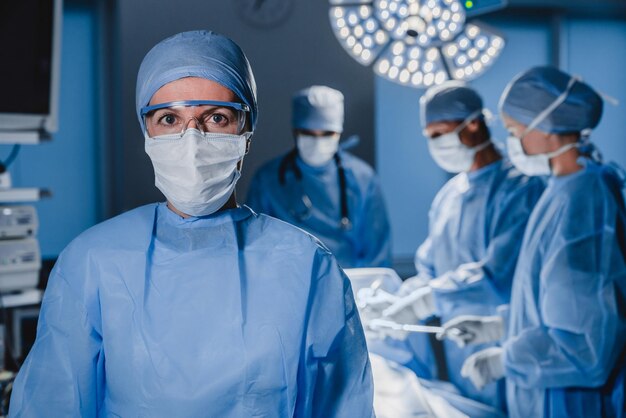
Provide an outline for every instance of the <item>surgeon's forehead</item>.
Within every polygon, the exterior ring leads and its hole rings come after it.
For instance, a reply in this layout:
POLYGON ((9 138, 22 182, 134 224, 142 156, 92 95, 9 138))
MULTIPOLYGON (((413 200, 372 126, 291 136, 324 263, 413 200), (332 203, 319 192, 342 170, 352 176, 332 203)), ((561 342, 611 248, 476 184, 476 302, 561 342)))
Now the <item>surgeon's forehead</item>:
POLYGON ((196 77, 186 77, 167 83, 155 92, 150 101, 149 105, 153 105, 168 102, 188 100, 209 100, 231 102, 239 102, 236 94, 229 89, 214 81, 196 77))

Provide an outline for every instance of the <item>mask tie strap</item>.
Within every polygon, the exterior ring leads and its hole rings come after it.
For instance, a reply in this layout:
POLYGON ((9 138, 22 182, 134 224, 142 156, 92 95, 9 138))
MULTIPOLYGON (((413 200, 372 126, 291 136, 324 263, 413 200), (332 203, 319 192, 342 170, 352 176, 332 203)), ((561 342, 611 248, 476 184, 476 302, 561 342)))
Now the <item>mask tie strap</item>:
POLYGON ((564 91, 545 109, 529 124, 523 133, 521 139, 534 129, 548 116, 560 105, 564 102, 569 94, 570 90, 572 89, 576 82, 580 80, 578 76, 574 76, 570 78, 570 79, 564 91))
POLYGON ((454 130, 457 134, 464 129, 467 125, 468 124, 482 114, 483 114, 483 110, 481 109, 479 110, 474 112, 464 119, 462 123, 454 130))
POLYGON ((486 148, 490 145, 492 144, 492 140, 488 140, 475 146, 470 149, 475 150, 473 151, 478 152, 486 148))

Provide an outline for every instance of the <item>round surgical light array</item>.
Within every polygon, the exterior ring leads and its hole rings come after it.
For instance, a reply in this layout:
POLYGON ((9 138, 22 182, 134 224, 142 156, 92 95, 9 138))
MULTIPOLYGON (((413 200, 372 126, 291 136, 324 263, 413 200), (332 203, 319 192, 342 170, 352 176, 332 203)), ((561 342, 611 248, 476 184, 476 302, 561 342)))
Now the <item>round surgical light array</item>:
POLYGON ((389 37, 388 32, 382 29, 379 21, 374 17, 372 8, 365 5, 352 5, 354 6, 337 7, 331 8, 331 23, 334 31, 341 44, 350 54, 354 58, 360 63, 364 65, 370 65, 376 57, 389 42, 389 37))
POLYGON ((331 0, 330 19, 334 33, 345 50, 362 65, 372 65, 376 74, 400 84, 423 88, 451 79, 470 80, 482 74, 500 54, 504 46, 504 39, 492 31, 473 23, 466 23, 466 10, 459 0, 331 0))
POLYGON ((443 54, 448 68, 454 79, 461 80, 469 80, 475 78, 481 74, 492 64, 494 60, 500 53, 504 46, 504 41, 501 37, 485 31, 478 26, 473 24, 468 24, 465 28, 463 34, 458 37, 456 43, 446 45, 443 49, 443 54))

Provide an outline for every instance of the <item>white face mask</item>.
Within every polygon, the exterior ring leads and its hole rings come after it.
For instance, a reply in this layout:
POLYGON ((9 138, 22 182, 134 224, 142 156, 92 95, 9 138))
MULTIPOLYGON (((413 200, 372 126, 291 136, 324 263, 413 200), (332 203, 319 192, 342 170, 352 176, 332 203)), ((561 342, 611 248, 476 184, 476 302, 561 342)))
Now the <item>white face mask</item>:
POLYGON ((191 216, 203 216, 211 214, 220 209, 229 199, 241 174, 237 167, 238 163, 243 159, 251 133, 240 135, 209 133, 203 133, 196 129, 187 129, 182 137, 178 135, 151 138, 146 136, 144 149, 151 159, 155 172, 155 185, 178 210, 191 216))
POLYGON ((512 135, 507 138, 507 144, 508 154, 511 161, 518 170, 524 174, 530 176, 535 176, 550 175, 551 173, 550 159, 558 156, 569 150, 578 146, 578 143, 572 143, 565 145, 553 152, 543 154, 527 155, 524 150, 520 138, 519 138, 512 135))
POLYGON ((433 139, 428 139, 428 147, 431 155, 435 162, 443 169, 449 172, 454 173, 464 172, 470 170, 475 158, 476 153, 489 146, 491 141, 484 142, 474 147, 468 147, 461 142, 459 135, 466 125, 477 117, 479 113, 475 113, 469 117, 453 131, 439 136, 433 139))
POLYGON ((297 135, 296 143, 299 155, 306 164, 315 167, 319 167, 328 163, 334 156, 338 150, 339 138, 338 133, 326 136, 297 135))

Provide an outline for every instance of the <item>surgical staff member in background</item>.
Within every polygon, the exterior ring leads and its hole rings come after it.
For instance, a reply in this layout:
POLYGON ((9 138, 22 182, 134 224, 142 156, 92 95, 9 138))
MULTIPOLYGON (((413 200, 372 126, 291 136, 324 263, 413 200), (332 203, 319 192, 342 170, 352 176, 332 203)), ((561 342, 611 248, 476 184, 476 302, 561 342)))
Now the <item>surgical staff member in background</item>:
MULTIPOLYGON (((399 293, 400 299, 382 313, 401 322, 414 321, 436 315, 444 322, 461 315, 494 315, 498 306, 509 303, 512 279, 523 232, 531 212, 545 187, 542 180, 521 174, 492 142, 489 129, 484 119, 483 100, 475 90, 459 82, 448 82, 428 89, 420 100, 421 121, 431 154, 436 163, 447 172, 459 173, 446 183, 434 199, 429 215, 429 236, 416 252, 417 276, 404 282, 399 293)), ((459 373, 464 360, 482 347, 465 347, 462 338, 444 341, 445 358, 450 381, 456 385, 463 395, 500 409, 504 408, 504 395, 502 387, 492 384, 478 390, 459 373)), ((427 353, 417 355, 427 358, 427 353)), ((424 338, 418 335, 410 338, 424 338)))
POLYGON ((339 143, 344 121, 344 96, 340 91, 324 86, 312 86, 295 93, 292 100, 292 123, 295 146, 290 152, 269 162, 258 170, 254 177, 247 199, 247 204, 254 210, 280 219, 295 225, 316 236, 329 248, 343 268, 370 267, 391 267, 391 247, 390 228, 383 197, 378 180, 372 168, 363 161, 347 152, 340 150, 339 143))
POLYGON ((504 123, 510 133, 508 144, 510 157, 518 168, 529 175, 550 175, 547 188, 532 214, 525 233, 514 280, 507 339, 503 346, 480 351, 466 361, 462 372, 479 386, 504 376, 506 380, 508 409, 511 417, 621 417, 624 413, 626 322, 626 214, 622 192, 624 176, 618 174, 619 168, 596 161, 588 152, 592 146, 584 134, 599 124, 603 107, 602 99, 592 88, 575 77, 551 67, 535 67, 515 77, 509 84, 501 97, 500 108, 504 123))
POLYGON ((44 297, 36 341, 16 380, 11 401, 10 417, 255 417, 372 417, 372 381, 364 337, 349 282, 331 254, 315 238, 292 226, 237 205, 233 190, 257 120, 256 88, 250 65, 240 48, 227 37, 207 31, 182 32, 159 43, 145 56, 137 75, 136 108, 145 141, 145 149, 155 169, 156 183, 168 202, 143 206, 94 227, 75 239, 59 257, 44 297))

